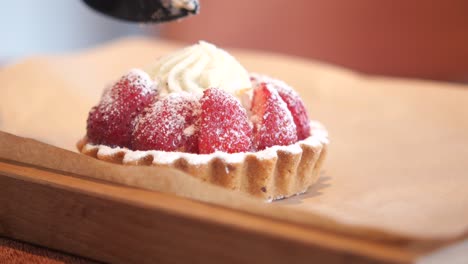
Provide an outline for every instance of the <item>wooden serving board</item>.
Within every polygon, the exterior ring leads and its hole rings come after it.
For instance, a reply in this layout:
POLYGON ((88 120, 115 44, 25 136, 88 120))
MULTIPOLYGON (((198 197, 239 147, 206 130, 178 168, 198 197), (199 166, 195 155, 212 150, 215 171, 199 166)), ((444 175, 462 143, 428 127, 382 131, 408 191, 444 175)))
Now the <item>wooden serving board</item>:
POLYGON ((0 235, 33 243, 102 261, 117 263, 219 263, 237 263, 241 262, 262 263, 308 263, 318 261, 322 263, 415 263, 425 256, 424 261, 442 260, 446 263, 462 258, 468 259, 466 242, 447 252, 439 251, 449 245, 429 246, 366 240, 281 221, 175 196, 92 180, 81 176, 0 159, 0 235))

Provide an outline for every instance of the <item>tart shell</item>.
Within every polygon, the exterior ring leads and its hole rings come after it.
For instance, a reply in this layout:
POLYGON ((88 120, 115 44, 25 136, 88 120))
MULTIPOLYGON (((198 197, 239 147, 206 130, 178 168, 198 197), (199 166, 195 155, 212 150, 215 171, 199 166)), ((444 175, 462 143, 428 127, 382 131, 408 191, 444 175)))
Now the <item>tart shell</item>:
POLYGON ((321 168, 327 152, 328 138, 328 133, 319 122, 311 121, 311 136, 288 146, 274 146, 258 152, 232 153, 217 152, 210 154, 198 154, 178 152, 152 151, 136 151, 125 148, 94 145, 84 138, 77 143, 78 150, 83 154, 105 161, 126 165, 165 166, 178 169, 204 181, 230 189, 237 190, 268 201, 284 198, 305 192, 308 188, 318 180, 321 168))

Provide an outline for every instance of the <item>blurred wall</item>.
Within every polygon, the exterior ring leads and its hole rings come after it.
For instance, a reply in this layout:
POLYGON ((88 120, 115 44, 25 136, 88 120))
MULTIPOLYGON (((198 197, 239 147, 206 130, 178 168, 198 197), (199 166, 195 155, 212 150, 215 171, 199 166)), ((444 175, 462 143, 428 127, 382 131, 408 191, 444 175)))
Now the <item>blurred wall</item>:
POLYGON ((96 13, 78 0, 12 0, 3 1, 0 10, 0 30, 1 34, 0 49, 0 65, 9 61, 38 53, 53 53, 70 51, 89 47, 118 37, 144 33, 144 29, 137 24, 132 24, 111 19, 96 13))
POLYGON ((335 0, 238 0, 234 1, 216 0, 200 0, 201 12, 198 16, 176 23, 161 26, 161 33, 164 37, 181 41, 192 42, 202 39, 224 46, 250 48, 279 52, 321 60, 345 66, 364 72, 391 75, 438 79, 468 81, 468 0, 415 0, 409 1, 395 0, 355 0, 351 1, 335 0))

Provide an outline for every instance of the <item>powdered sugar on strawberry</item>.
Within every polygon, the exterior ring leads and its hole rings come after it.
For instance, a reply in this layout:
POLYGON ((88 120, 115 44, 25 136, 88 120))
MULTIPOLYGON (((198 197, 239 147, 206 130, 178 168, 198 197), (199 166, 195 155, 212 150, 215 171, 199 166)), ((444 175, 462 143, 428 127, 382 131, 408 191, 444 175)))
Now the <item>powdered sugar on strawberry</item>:
POLYGON ((212 153, 216 151, 231 153, 251 151, 251 140, 252 130, 249 123, 246 111, 241 105, 238 99, 223 90, 212 88, 205 91, 201 101, 201 109, 202 107, 200 126, 199 148, 200 154, 205 154, 212 153))
POLYGON ((170 94, 150 106, 146 110, 138 119, 133 133, 132 148, 136 150, 153 150, 176 151, 198 153, 198 132, 200 109, 200 105, 198 97, 193 94, 183 92, 170 94))
POLYGON ((231 92, 215 87, 202 87, 203 94, 195 91, 191 93, 183 91, 161 91, 155 82, 142 70, 132 69, 117 82, 105 90, 99 104, 90 111, 88 119, 87 136, 91 143, 138 150, 153 150, 205 154, 217 152, 231 153, 259 151, 276 146, 286 146, 309 137, 311 129, 307 112, 303 101, 295 90, 282 81, 258 74, 252 74, 250 79, 251 85, 240 86, 231 92))
POLYGON ((146 73, 140 70, 134 69, 122 77, 114 84, 105 90, 101 100, 97 106, 93 107, 89 114, 87 124, 87 137, 92 143, 123 147, 130 147, 131 136, 133 128, 133 119, 148 105, 154 101, 157 94, 156 88, 154 84, 146 73))
POLYGON ((296 142, 297 140, 296 127, 291 114, 287 107, 286 103, 282 100, 278 93, 270 84, 264 83, 260 83, 255 89, 252 104, 252 121, 254 125, 253 134, 253 141, 254 147, 258 150, 260 150, 277 145, 288 145, 296 142))
POLYGON ((251 74, 251 80, 255 86, 262 82, 271 84, 273 88, 277 90, 280 96, 286 104, 293 117, 296 129, 298 140, 304 139, 310 136, 310 123, 307 111, 305 105, 297 92, 293 88, 282 81, 263 75, 255 74, 251 74))

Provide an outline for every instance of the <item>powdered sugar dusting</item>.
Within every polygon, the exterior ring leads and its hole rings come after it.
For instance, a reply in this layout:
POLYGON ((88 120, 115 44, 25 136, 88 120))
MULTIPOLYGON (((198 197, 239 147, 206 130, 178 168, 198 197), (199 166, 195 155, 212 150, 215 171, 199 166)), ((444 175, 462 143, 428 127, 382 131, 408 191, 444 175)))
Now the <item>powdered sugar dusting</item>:
MULTIPOLYGON (((121 77, 114 85, 110 85, 105 88, 101 99, 100 103, 106 105, 111 105, 116 100, 120 99, 120 95, 122 94, 122 90, 126 90, 130 89, 133 90, 137 90, 140 95, 154 94, 157 88, 155 84, 147 73, 142 70, 134 68, 130 70, 127 74, 121 77)), ((132 91, 133 93, 136 91, 132 91)))
MULTIPOLYGON (((256 104, 260 106, 252 108, 252 115, 247 115, 247 110, 240 100, 232 95, 226 96, 218 96, 225 91, 214 89, 209 89, 204 92, 213 91, 219 104, 210 110, 212 114, 204 115, 201 106, 205 99, 201 98, 201 94, 182 92, 161 95, 156 92, 156 86, 147 73, 139 69, 132 69, 115 84, 105 90, 99 105, 90 111, 90 116, 98 114, 100 118, 111 125, 102 132, 104 137, 108 137, 107 131, 130 138, 131 143, 121 144, 108 144, 104 142, 94 141, 94 143, 130 148, 136 150, 156 150, 178 152, 200 153, 198 148, 203 140, 200 139, 200 123, 213 124, 203 131, 203 136, 208 135, 209 140, 205 142, 209 146, 218 144, 212 151, 232 153, 266 149, 276 146, 290 145, 297 141, 295 118, 291 113, 289 102, 285 101, 282 93, 295 97, 299 95, 289 86, 283 82, 264 75, 252 74, 251 82, 255 85, 264 85, 266 92, 256 104), (144 110, 148 101, 153 101, 159 99, 144 110), (119 127, 125 122, 124 130, 120 132, 119 127), (246 146, 239 150, 234 147, 241 145, 246 146), (143 103, 136 105, 134 101, 143 103), (252 137, 252 125, 254 133, 252 137), (254 143, 252 147, 252 138, 254 143)), ((210 108, 214 102, 210 102, 210 108)), ((165 158, 171 160, 170 156, 165 158)))
POLYGON ((88 143, 84 145, 81 151, 84 152, 90 152, 98 148, 98 146, 102 146, 100 145, 95 145, 88 143))
POLYGON ((156 164, 158 163, 163 164, 170 164, 174 162, 178 159, 180 158, 179 152, 172 152, 158 151, 154 151, 153 153, 152 151, 154 158, 153 163, 156 164))
POLYGON ((272 88, 270 84, 266 83, 262 83, 255 91, 252 111, 253 115, 252 120, 254 124, 254 142, 256 149, 265 149, 265 148, 277 145, 288 145, 297 141, 296 128, 293 118, 285 103, 281 98, 276 90, 272 88))
POLYGON ((153 155, 153 152, 151 151, 134 151, 128 150, 127 149, 126 154, 123 159, 123 163, 126 164, 136 161, 141 160, 148 156, 153 155))
POLYGON ((290 86, 284 82, 280 80, 269 77, 265 75, 256 74, 252 74, 251 77, 252 82, 256 85, 260 85, 260 83, 264 82, 270 84, 279 94, 282 99, 286 104, 293 117, 294 122, 296 125, 296 130, 297 136, 299 140, 307 138, 310 135, 309 118, 305 105, 298 93, 290 86))
POLYGON ((249 123, 246 111, 242 106, 237 98, 219 89, 213 88, 205 91, 201 101, 202 111, 201 116, 199 145, 200 153, 210 153, 216 151, 222 151, 231 153, 248 151, 251 150, 251 139, 252 129, 249 123))
POLYGON ((129 149, 118 147, 111 147, 103 145, 102 144, 97 153, 98 156, 111 156, 116 154, 120 152, 127 152, 128 150, 129 149))
POLYGON ((127 75, 128 76, 129 84, 132 86, 136 86, 141 87, 142 92, 143 94, 152 93, 156 89, 155 84, 151 79, 149 75, 144 71, 140 69, 134 68, 135 69, 131 69, 127 75))
POLYGON ((325 145, 329 142, 326 131, 321 124, 315 121, 311 121, 311 136, 308 138, 287 146, 273 146, 257 152, 247 152, 231 153, 233 154, 218 151, 210 154, 200 154, 181 152, 171 152, 151 150, 145 151, 136 151, 118 147, 113 148, 103 145, 94 145, 91 143, 86 143, 82 150, 83 152, 95 150, 97 147, 99 151, 98 156, 111 156, 120 152, 124 152, 123 164, 132 164, 150 155, 153 156, 153 164, 171 164, 179 159, 185 159, 188 163, 196 165, 205 164, 216 158, 222 159, 223 160, 230 164, 238 163, 242 163, 248 155, 255 155, 258 159, 265 160, 277 158, 277 153, 279 150, 293 154, 298 154, 302 152, 301 146, 304 145, 312 147, 319 147, 325 145))
POLYGON ((87 124, 87 135, 90 141, 99 144, 105 144, 111 146, 129 147, 133 128, 133 120, 145 107, 154 101, 156 94, 155 86, 146 73, 138 69, 134 69, 120 78, 117 82, 105 89, 98 105, 92 108, 89 114, 87 124))
POLYGON ((250 74, 252 83, 256 86, 261 83, 265 82, 271 84, 276 90, 289 94, 293 96, 299 96, 297 92, 290 86, 282 80, 276 79, 266 75, 256 73, 252 73, 250 74))
POLYGON ((195 125, 191 125, 187 127, 183 130, 183 134, 186 136, 191 136, 195 134, 196 132, 196 127, 195 125))
POLYGON ((200 103, 195 95, 185 92, 169 94, 149 107, 144 114, 138 118, 133 134, 132 147, 137 150, 156 150, 198 152, 197 135, 200 111, 200 103))

